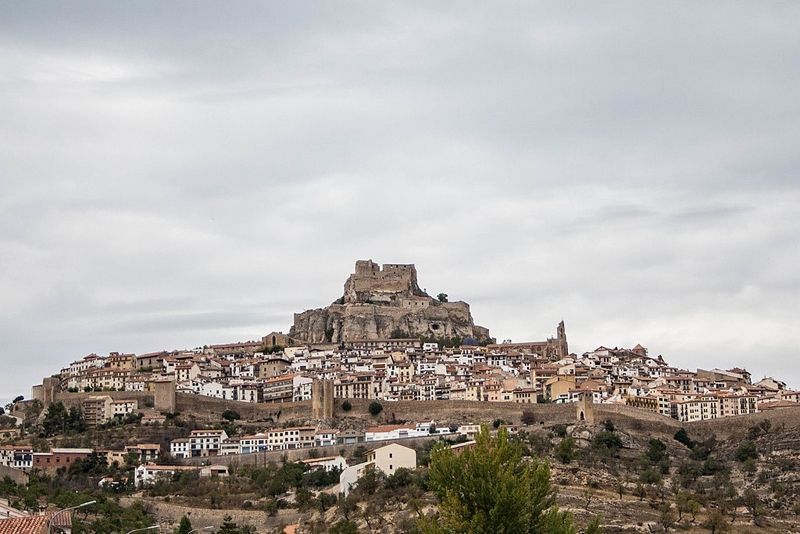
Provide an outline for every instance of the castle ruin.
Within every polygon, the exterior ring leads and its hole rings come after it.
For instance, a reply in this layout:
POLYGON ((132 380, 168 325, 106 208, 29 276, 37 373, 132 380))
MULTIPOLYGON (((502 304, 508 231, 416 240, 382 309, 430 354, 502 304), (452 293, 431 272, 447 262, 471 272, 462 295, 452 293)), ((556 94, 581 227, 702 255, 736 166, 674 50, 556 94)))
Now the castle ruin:
POLYGON ((328 307, 310 310, 296 314, 289 336, 293 341, 301 343, 342 343, 360 340, 371 340, 407 337, 434 339, 471 338, 479 341, 489 339, 489 330, 474 324, 467 302, 441 302, 424 292, 418 285, 416 267, 412 264, 385 264, 381 266, 371 260, 359 260, 344 285, 343 295, 328 307))

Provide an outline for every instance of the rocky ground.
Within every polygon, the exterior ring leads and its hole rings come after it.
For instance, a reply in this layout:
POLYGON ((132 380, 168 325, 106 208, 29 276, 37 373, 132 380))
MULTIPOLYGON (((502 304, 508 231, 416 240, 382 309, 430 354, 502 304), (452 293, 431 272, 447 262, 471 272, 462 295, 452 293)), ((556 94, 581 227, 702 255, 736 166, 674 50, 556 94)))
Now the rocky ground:
MULTIPOLYGON (((558 491, 558 505, 573 514, 581 529, 595 516, 600 516, 603 531, 609 534, 620 533, 679 531, 688 532, 712 532, 708 518, 717 513, 721 518, 716 532, 787 533, 800 531, 800 417, 777 419, 778 423, 764 423, 762 418, 753 416, 718 432, 712 427, 689 427, 685 444, 676 440, 671 429, 653 430, 638 424, 628 428, 603 421, 596 424, 551 424, 522 427, 518 437, 531 455, 548 457, 553 482, 558 491)), ((258 509, 259 503, 251 510, 191 510, 197 518, 203 517, 212 524, 225 515, 233 515, 241 524, 250 523, 261 532, 275 531, 285 524, 299 523, 298 532, 327 532, 331 526, 346 518, 364 532, 410 532, 419 514, 430 514, 436 511, 436 498, 424 489, 424 467, 416 475, 415 483, 399 488, 380 487, 348 504, 339 503, 321 511, 313 505, 301 511, 294 508, 282 509, 272 516, 258 509)), ((163 498, 152 500, 159 518, 169 524, 178 521, 187 504, 174 500, 168 504, 163 498)), ((335 487, 313 493, 335 493, 335 487)), ((284 498, 291 503, 295 496, 290 492, 284 498)), ((420 450, 420 458, 425 459, 425 452, 420 450)))

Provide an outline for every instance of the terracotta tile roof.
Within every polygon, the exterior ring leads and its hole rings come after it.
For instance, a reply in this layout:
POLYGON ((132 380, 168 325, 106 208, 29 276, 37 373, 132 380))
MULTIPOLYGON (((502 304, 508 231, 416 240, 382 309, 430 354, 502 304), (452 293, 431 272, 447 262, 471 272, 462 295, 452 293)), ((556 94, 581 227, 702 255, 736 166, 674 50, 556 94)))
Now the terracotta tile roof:
POLYGON ((47 518, 43 516, 33 516, 35 517, 15 518, 7 519, 0 521, 0 534, 37 534, 44 533, 47 525, 47 518))

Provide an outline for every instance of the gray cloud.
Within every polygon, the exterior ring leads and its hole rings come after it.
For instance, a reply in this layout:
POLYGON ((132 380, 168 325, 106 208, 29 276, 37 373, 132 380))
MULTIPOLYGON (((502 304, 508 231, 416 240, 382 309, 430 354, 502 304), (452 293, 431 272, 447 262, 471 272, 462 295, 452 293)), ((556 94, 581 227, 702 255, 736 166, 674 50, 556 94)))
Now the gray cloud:
POLYGON ((542 338, 564 317, 574 351, 640 342, 678 364, 688 366, 745 365, 756 375, 778 374, 800 388, 800 369, 792 356, 797 345, 800 194, 796 141, 800 136, 800 9, 797 5, 590 3, 474 3, 452 8, 421 3, 389 6, 366 2, 298 5, 187 3, 72 3, 65 5, 28 2, 0 7, 0 356, 15 371, 0 378, 2 397, 28 392, 28 384, 87 352, 146 351, 257 337, 288 326, 293 312, 333 301, 357 258, 417 263, 423 287, 472 302, 474 317, 501 338, 542 338))

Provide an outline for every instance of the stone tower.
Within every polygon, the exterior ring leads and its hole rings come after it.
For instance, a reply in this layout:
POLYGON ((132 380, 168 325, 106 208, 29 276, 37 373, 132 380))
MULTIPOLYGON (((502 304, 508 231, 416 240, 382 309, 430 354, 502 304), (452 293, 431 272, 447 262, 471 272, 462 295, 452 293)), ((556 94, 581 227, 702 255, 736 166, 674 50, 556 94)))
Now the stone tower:
POLYGON ((563 320, 558 323, 557 329, 557 334, 556 338, 558 345, 558 350, 560 358, 564 358, 568 356, 569 352, 566 334, 564 321, 563 320))
POLYGON ((591 424, 595 424, 595 418, 592 394, 590 393, 582 393, 579 400, 576 404, 576 418, 578 422, 585 422, 591 424))
POLYGON ((55 377, 44 377, 41 385, 34 386, 32 390, 32 398, 36 400, 40 400, 45 408, 49 407, 55 400, 57 395, 61 390, 61 382, 59 378, 55 377))
POLYGON ((154 382, 154 408, 159 411, 173 413, 176 411, 176 389, 175 382, 171 380, 162 380, 154 382))
POLYGON ((333 416, 334 402, 334 394, 333 381, 324 379, 314 379, 312 383, 312 418, 317 419, 331 419, 333 416))

